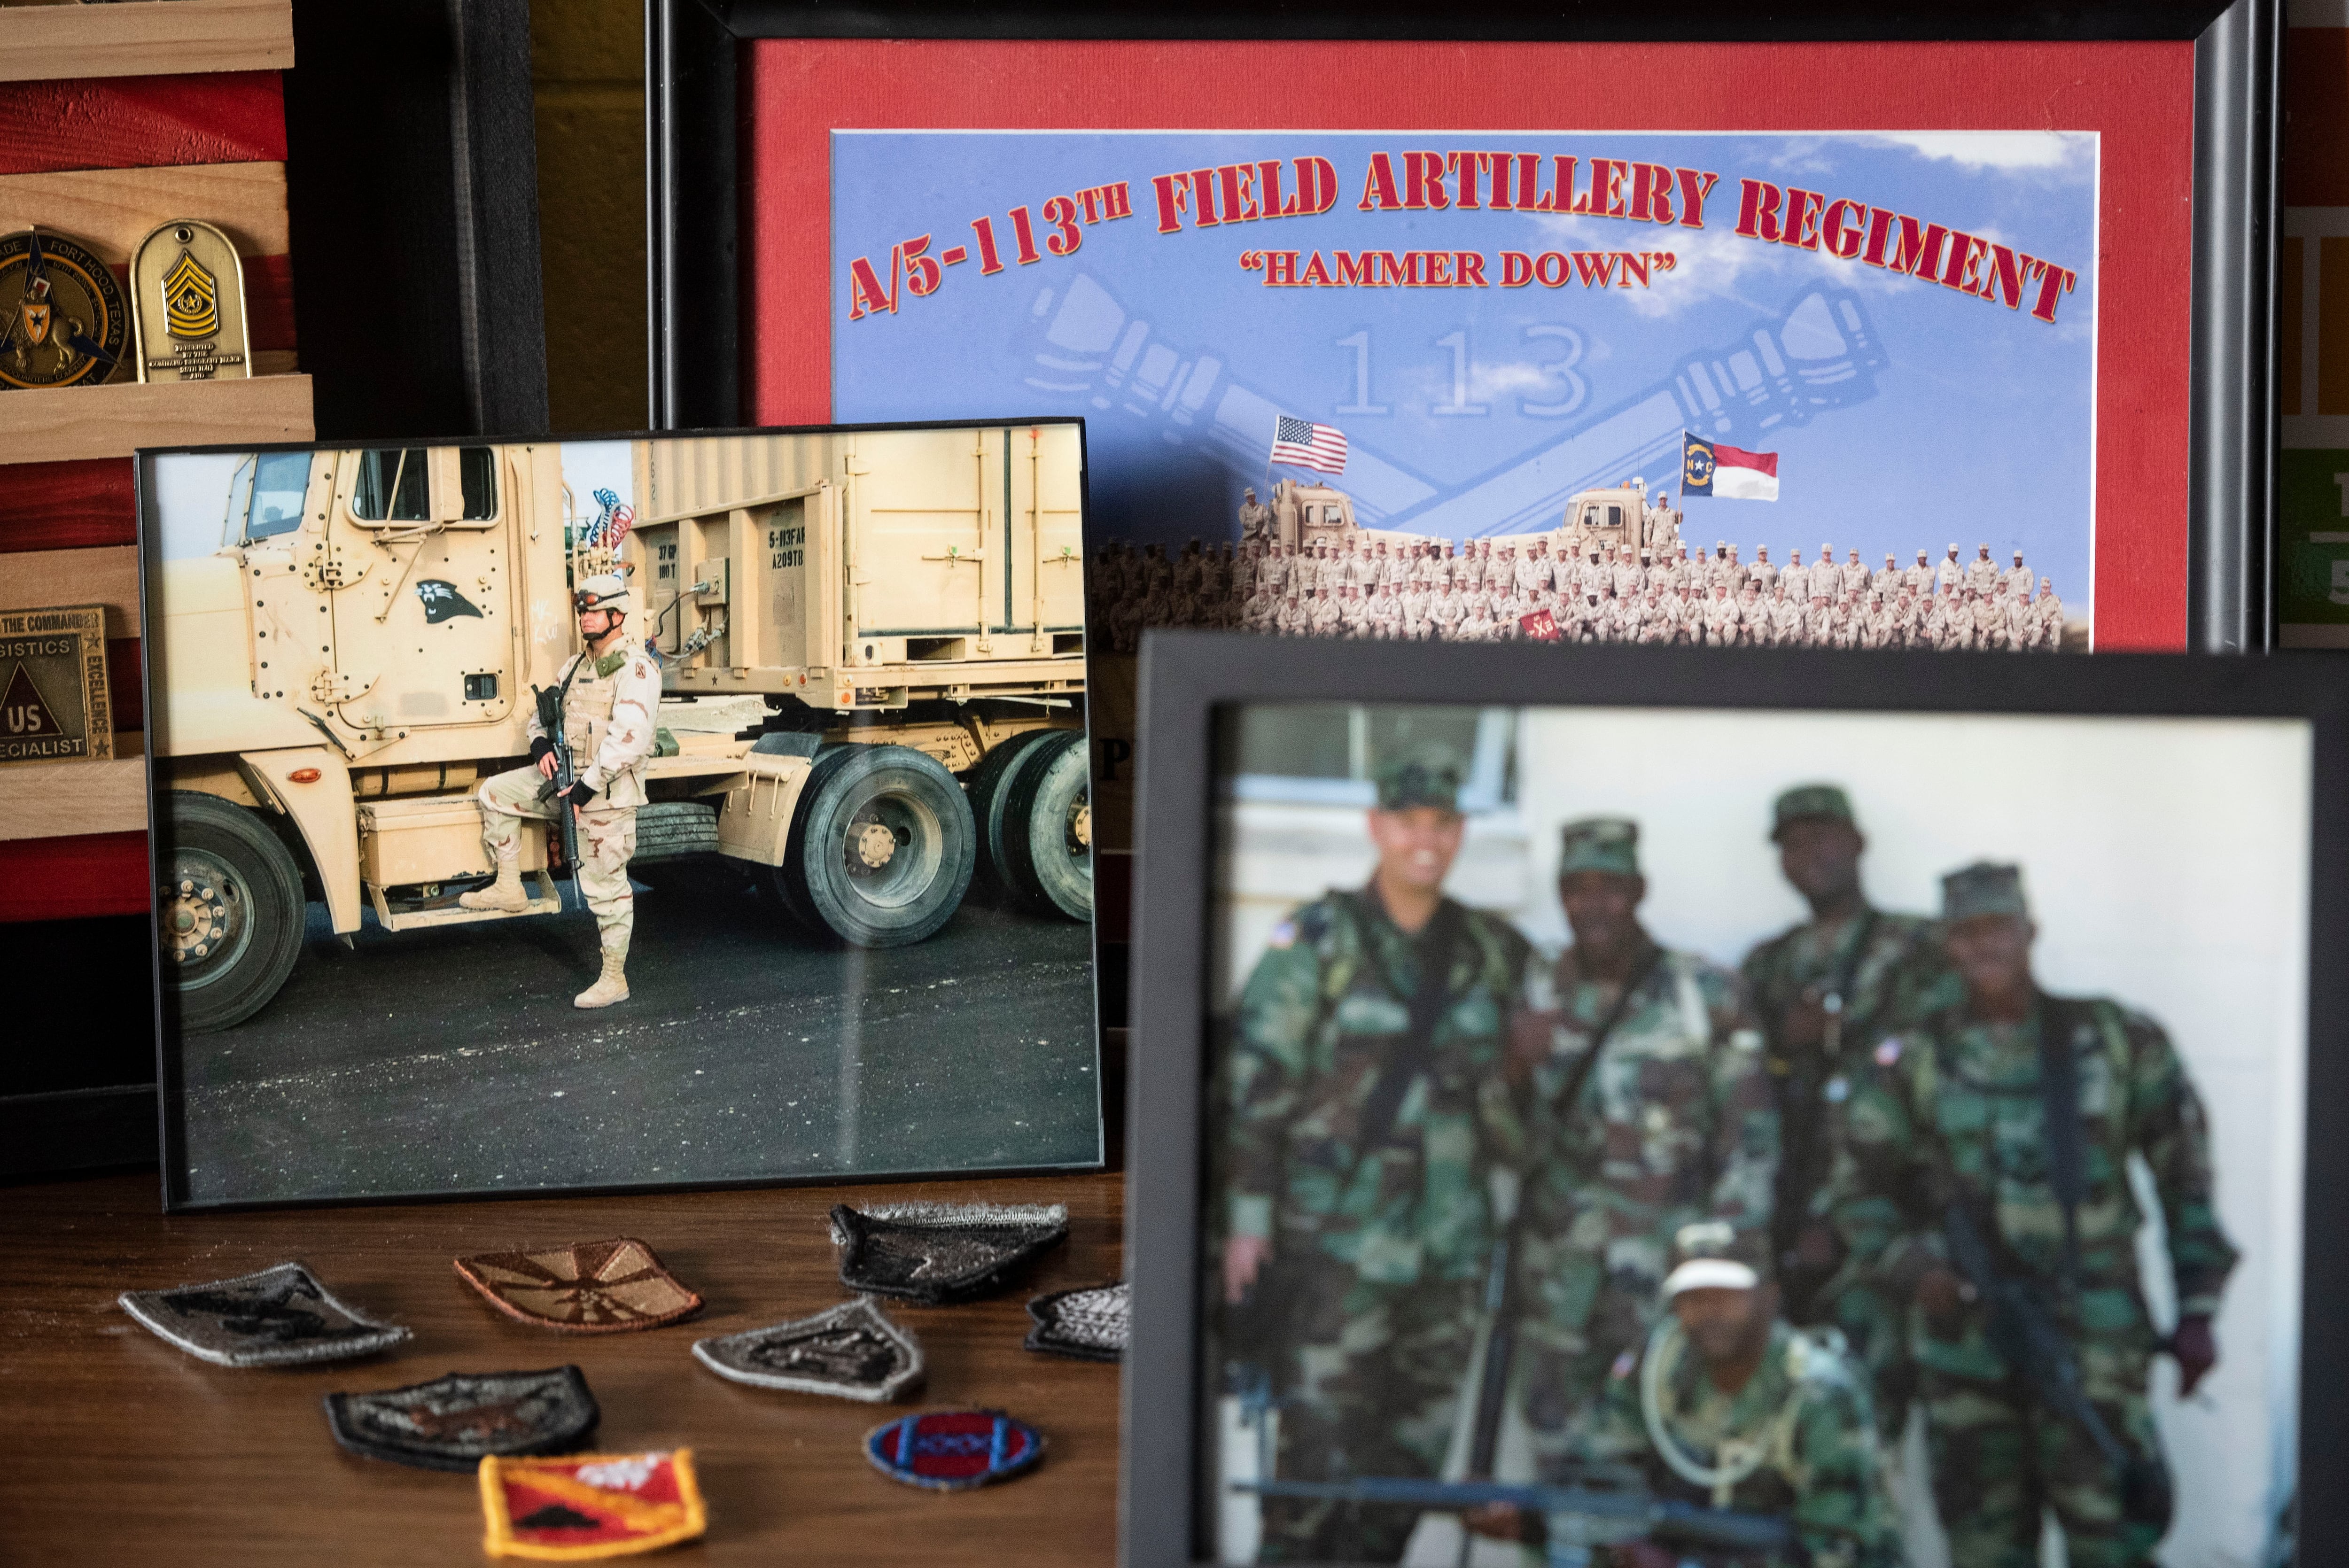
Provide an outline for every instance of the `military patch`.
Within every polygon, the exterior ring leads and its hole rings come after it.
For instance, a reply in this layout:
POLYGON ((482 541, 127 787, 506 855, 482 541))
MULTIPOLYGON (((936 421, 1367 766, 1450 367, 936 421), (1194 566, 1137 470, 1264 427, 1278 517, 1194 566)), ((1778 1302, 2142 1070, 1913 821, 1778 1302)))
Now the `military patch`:
POLYGON ((487 1527, 483 1546, 491 1555, 546 1560, 585 1560, 645 1553, 698 1536, 706 1530, 706 1510, 694 1476, 690 1450, 536 1458, 484 1457, 477 1472, 487 1527))
POLYGON ((118 1300, 125 1311, 160 1337, 201 1359, 219 1365, 241 1367, 324 1362, 374 1354, 408 1339, 408 1328, 368 1317, 338 1301, 299 1263, 285 1263, 248 1275, 169 1290, 123 1293, 118 1300))
POLYGON ((830 1211, 833 1240, 843 1250, 839 1280, 851 1290, 907 1298, 930 1305, 968 1299, 995 1287, 1013 1266, 1067 1235, 1067 1213, 1062 1205, 951 1204, 917 1202, 875 1206, 862 1212, 842 1204, 830 1211))
POLYGON ((426 1469, 471 1472, 483 1458, 559 1453, 580 1445, 596 1426, 601 1413, 578 1367, 566 1366, 542 1371, 450 1375, 426 1383, 367 1393, 327 1395, 324 1402, 330 1430, 338 1444, 357 1454, 426 1469))
POLYGON ((746 1384, 878 1402, 891 1399, 922 1378, 925 1362, 917 1341, 862 1296, 810 1317, 725 1336, 701 1339, 691 1347, 695 1357, 717 1375, 746 1384))
POLYGON ((704 1305, 701 1298, 667 1274, 647 1244, 628 1237, 538 1251, 484 1254, 455 1260, 455 1271, 498 1310, 517 1321, 572 1333, 606 1333, 656 1327, 688 1317, 704 1305))
POLYGON ((1130 1285, 1121 1282, 1103 1285, 1066 1290, 1034 1297, 1026 1305, 1034 1324, 1024 1343, 1026 1348, 1084 1359, 1112 1362, 1120 1360, 1128 1345, 1130 1326, 1130 1285))
POLYGON ((1042 1457, 1045 1440, 1032 1427, 996 1410, 929 1411, 905 1417, 872 1430, 865 1439, 865 1455, 884 1474, 910 1485, 942 1491, 968 1490, 1013 1477, 1034 1466, 1042 1457))

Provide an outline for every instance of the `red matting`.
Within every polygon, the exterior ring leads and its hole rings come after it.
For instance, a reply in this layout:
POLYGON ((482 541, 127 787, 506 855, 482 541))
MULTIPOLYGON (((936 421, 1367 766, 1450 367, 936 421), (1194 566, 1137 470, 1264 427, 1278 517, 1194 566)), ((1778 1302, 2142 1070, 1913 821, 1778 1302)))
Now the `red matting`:
POLYGON ((146 835, 140 831, 0 841, 0 923, 149 913, 151 907, 146 835))
POLYGON ((743 46, 744 366, 752 423, 821 423, 831 418, 830 131, 847 129, 1522 130, 1597 119, 1610 131, 2058 129, 2101 134, 2094 626, 2099 648, 2182 649, 2187 628, 2193 46, 2189 41, 2042 44, 1564 45, 1560 44, 760 40, 743 46), (1578 83, 1643 83, 1654 89, 1608 93, 1603 113, 1576 114, 1578 83))
POLYGON ((286 150, 281 77, 274 71, 11 82, 0 85, 0 174, 285 160, 286 150))

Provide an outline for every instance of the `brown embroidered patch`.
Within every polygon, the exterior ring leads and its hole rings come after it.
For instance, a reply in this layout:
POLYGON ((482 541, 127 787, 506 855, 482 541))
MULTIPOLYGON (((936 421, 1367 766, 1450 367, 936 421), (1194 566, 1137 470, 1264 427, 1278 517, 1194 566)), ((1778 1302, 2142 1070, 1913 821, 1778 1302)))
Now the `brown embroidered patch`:
POLYGON ((701 1309, 703 1299, 668 1274, 647 1245, 628 1237, 538 1251, 481 1254, 454 1261, 456 1272, 501 1312, 521 1322, 572 1333, 605 1333, 656 1327, 688 1317, 701 1309))

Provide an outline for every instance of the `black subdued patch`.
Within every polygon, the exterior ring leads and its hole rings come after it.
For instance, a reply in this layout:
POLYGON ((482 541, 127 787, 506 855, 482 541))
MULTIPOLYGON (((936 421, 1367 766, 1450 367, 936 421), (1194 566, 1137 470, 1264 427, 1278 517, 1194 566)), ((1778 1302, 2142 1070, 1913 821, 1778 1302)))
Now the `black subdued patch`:
POLYGON ((329 1361, 373 1354, 408 1339, 409 1329, 366 1316, 336 1299, 301 1264, 289 1262, 245 1276, 166 1290, 122 1293, 118 1302, 133 1318, 181 1349, 213 1364, 241 1367, 329 1361))
POLYGON ((468 616, 481 618, 481 611, 458 590, 453 583, 443 580, 426 579, 417 583, 416 591, 423 605, 428 624, 438 624, 456 617, 468 616))
POLYGON ((692 1346, 695 1357, 718 1375, 751 1386, 795 1390, 876 1402, 890 1399, 922 1377, 925 1364, 917 1341, 862 1296, 810 1317, 725 1336, 702 1339, 692 1346))
POLYGON ((833 1241, 843 1249, 839 1278, 850 1290, 901 1297, 931 1305, 969 1299, 996 1288, 1013 1267, 1067 1235, 1067 1212, 1063 1206, 917 1203, 877 1205, 861 1211, 841 1204, 830 1213, 833 1241))
POLYGON ((554 1454, 581 1447, 599 1422, 600 1409, 577 1366, 567 1366, 538 1371, 473 1374, 452 1373, 429 1382, 374 1392, 328 1395, 324 1401, 330 1429, 336 1441, 356 1454, 424 1468, 471 1473, 483 1457, 554 1454))
POLYGON ((1040 1295, 1029 1301, 1026 1307, 1035 1324, 1024 1342, 1026 1348, 1077 1358, 1113 1363, 1121 1360, 1130 1339, 1130 1287, 1124 1281, 1095 1286, 1076 1288, 1040 1295))

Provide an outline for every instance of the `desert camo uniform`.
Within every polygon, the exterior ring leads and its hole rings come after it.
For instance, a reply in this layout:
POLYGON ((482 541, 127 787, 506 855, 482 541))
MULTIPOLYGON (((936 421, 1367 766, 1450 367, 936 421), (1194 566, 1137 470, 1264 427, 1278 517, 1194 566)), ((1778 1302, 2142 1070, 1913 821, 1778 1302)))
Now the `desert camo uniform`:
MULTIPOLYGON (((2072 1346, 2087 1395, 2119 1440, 2142 1460, 2161 1462, 2147 1388, 2157 1336, 2147 1312, 2135 1245, 2142 1217, 2127 1170, 2131 1154, 2144 1159, 2161 1208, 2180 1315, 2213 1315, 2238 1254, 2215 1216, 2208 1120, 2166 1031, 2151 1019, 2106 998, 2066 1000, 2043 996, 2035 1019, 2020 1025, 1975 1022, 1961 1002, 1882 1040, 1873 1054, 1882 1068, 1854 1087, 1831 1207, 1857 1269, 1893 1300, 1908 1300, 1925 1270, 1948 1262, 1937 1193, 1956 1195, 1987 1218, 1984 1239, 2002 1274, 2028 1280, 2072 1346), (2044 1030, 2061 1029, 2075 1063, 2085 1182, 2075 1214, 2077 1268, 2066 1268, 2062 1206, 2051 1183, 2041 1057, 2044 1030)), ((1955 1568, 2030 1568, 2038 1563, 2043 1504, 2056 1514, 2073 1568, 2150 1563, 2162 1526, 2125 1517, 2117 1478, 2085 1432, 2042 1405, 1991 1340, 1983 1305, 1966 1305, 1953 1337, 1943 1337, 1912 1307, 1911 1343, 1927 1416, 1934 1488, 1955 1568)), ((1944 921, 2027 912, 2017 868, 1978 863, 1944 878, 1944 921)))
MULTIPOLYGON (((1273 1251, 1257 1288, 1275 1304, 1264 1354, 1280 1402, 1278 1474, 1287 1479, 1436 1475, 1451 1435, 1493 1240, 1487 1151, 1479 1135, 1480 1103, 1506 1095, 1500 1078, 1507 1010, 1523 980, 1529 945, 1506 921, 1446 902, 1421 936, 1442 930, 1446 996, 1423 1068, 1394 1106, 1389 1129, 1376 1148, 1359 1148, 1362 1119, 1407 1033, 1412 1000, 1428 975, 1428 946, 1391 922, 1374 889, 1331 891, 1278 924, 1242 993, 1227 1086, 1225 1222, 1230 1234, 1270 1237, 1273 1251)), ((1264 1510, 1267 1560, 1393 1561, 1415 1520, 1414 1511, 1268 1499, 1264 1510)), ((1460 776, 1456 762, 1440 758, 1389 769, 1379 781, 1381 807, 1454 806, 1460 776)))
MULTIPOLYGON (((1658 1317, 1675 1235, 1688 1223, 1720 1218, 1756 1260, 1764 1255, 1777 1152, 1776 1119, 1758 1032, 1744 1007, 1735 976, 1692 954, 1661 950, 1650 940, 1631 973, 1644 975, 1570 1106, 1557 1103, 1594 1032, 1614 1006, 1620 988, 1582 978, 1571 946, 1553 963, 1533 964, 1512 1033, 1512 1053, 1531 1064, 1530 1080, 1491 1123, 1491 1139, 1525 1171, 1516 1296, 1525 1308, 1517 1346, 1518 1388, 1538 1468, 1551 1479, 1569 1467, 1612 1363, 1639 1346, 1658 1317)), ((1595 818, 1566 825, 1559 875, 1590 869, 1638 876, 1635 822, 1595 818)))
POLYGON ((1790 1518, 1798 1543, 1792 1553, 1746 1553, 1682 1547, 1674 1553, 1675 1565, 1721 1568, 1900 1568, 1902 1558, 1889 1494, 1879 1480, 1878 1443, 1864 1376, 1838 1346, 1833 1330, 1815 1334, 1775 1322, 1761 1366, 1734 1396, 1717 1388, 1675 1321, 1665 1319, 1638 1353, 1625 1352, 1612 1367, 1583 1452, 1594 1465, 1635 1467, 1651 1491, 1686 1502, 1790 1518), (1682 1461, 1720 1479, 1703 1485, 1682 1475, 1667 1460, 1654 1435, 1659 1429, 1682 1461))
MULTIPOLYGON (((634 900, 627 871, 636 845, 637 808, 647 802, 643 768, 656 748, 661 676, 652 656, 624 635, 601 657, 584 651, 566 662, 556 677, 564 688, 564 727, 576 779, 595 794, 578 811, 576 824, 581 862, 574 871, 580 895, 597 923, 605 981, 617 983, 617 1000, 627 995, 622 975, 634 928, 634 900)), ((465 896, 479 907, 502 907, 497 896, 519 863, 523 820, 549 820, 569 803, 538 798, 545 779, 534 763, 492 775, 479 789, 483 841, 500 875, 498 888, 465 896)), ((604 575, 581 583, 581 595, 596 595, 604 605, 625 609, 628 593, 624 579, 604 575)), ((527 725, 534 751, 550 739, 533 709, 527 725)))
MULTIPOLYGON (((1844 1115, 1856 1086, 1875 1073, 1875 1044, 1925 1013, 1951 1005, 1962 994, 1941 950, 1940 926, 1927 918, 1870 908, 1830 928, 1807 920, 1754 946, 1740 966, 1750 1001, 1768 1044, 1766 1064, 1779 1098, 1782 1141, 1774 1232, 1786 1315, 1798 1325, 1833 1324, 1870 1377, 1874 1407, 1888 1441, 1899 1442, 1916 1379, 1907 1353, 1906 1299, 1887 1297, 1874 1280, 1805 1278, 1791 1255, 1802 1223, 1826 1194, 1845 1137, 1844 1115), (1839 999, 1832 1056, 1822 1046, 1798 1050, 1784 1036, 1788 1011, 1804 997, 1820 1004, 1832 993, 1839 999)), ((1800 820, 1825 819, 1857 824, 1846 792, 1833 785, 1804 785, 1784 791, 1774 803, 1772 840, 1800 820)))

